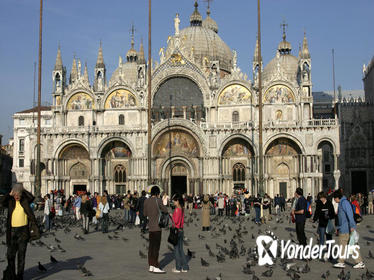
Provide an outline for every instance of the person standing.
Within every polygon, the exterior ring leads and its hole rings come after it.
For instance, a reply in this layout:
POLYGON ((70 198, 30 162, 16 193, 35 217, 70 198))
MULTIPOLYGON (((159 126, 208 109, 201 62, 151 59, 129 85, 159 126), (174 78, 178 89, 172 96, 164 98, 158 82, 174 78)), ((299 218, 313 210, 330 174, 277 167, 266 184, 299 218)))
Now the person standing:
MULTIPOLYGON (((338 220, 337 233, 339 237, 339 243, 343 248, 343 252, 345 251, 349 241, 350 233, 354 232, 357 228, 355 223, 351 204, 339 189, 333 193, 333 197, 336 203, 338 203, 338 220)), ((356 264, 352 267, 356 269, 361 269, 365 268, 365 264, 363 262, 359 252, 358 253, 358 257, 354 260, 356 264)), ((344 258, 340 258, 334 266, 336 268, 345 268, 344 258)))
POLYGON ((306 220, 307 201, 303 195, 303 189, 299 187, 298 186, 295 193, 295 197, 297 200, 295 207, 292 211, 292 215, 296 216, 295 217, 296 229, 297 238, 299 242, 300 245, 302 245, 306 246, 305 224, 306 220))
POLYGON ((255 222, 256 224, 260 224, 261 222, 260 218, 261 214, 261 198, 259 194, 258 193, 257 197, 254 198, 253 203, 255 211, 255 222))
POLYGON ((147 198, 146 197, 146 192, 143 190, 141 194, 141 196, 138 200, 136 208, 137 208, 137 213, 136 213, 139 217, 140 220, 140 224, 141 232, 144 233, 146 232, 146 228, 147 222, 146 218, 144 215, 144 203, 147 198))
POLYGON ((75 194, 74 197, 74 206, 75 216, 77 221, 80 220, 81 216, 80 212, 81 202, 81 197, 79 195, 75 194))
POLYGON ((102 228, 102 233, 108 233, 109 215, 109 211, 110 209, 108 200, 108 196, 104 194, 101 198, 101 200, 99 204, 99 209, 102 217, 101 218, 102 225, 101 230, 102 228))
POLYGON ((268 197, 268 194, 265 194, 264 197, 262 205, 263 207, 263 211, 264 223, 266 224, 270 219, 270 211, 269 213, 270 209, 269 210, 271 202, 269 195, 268 197))
POLYGON ((129 223, 130 221, 130 207, 131 197, 131 193, 132 192, 128 191, 126 196, 123 201, 124 213, 124 217, 125 223, 129 223))
POLYGON ((158 186, 153 186, 151 190, 151 197, 144 201, 144 216, 148 217, 149 237, 148 261, 149 267, 149 272, 154 273, 166 273, 159 268, 159 264, 158 260, 161 241, 161 229, 159 226, 159 220, 160 212, 168 213, 167 207, 163 204, 161 199, 159 198, 160 194, 160 190, 158 186))
POLYGON ((135 224, 137 208, 137 204, 138 200, 137 196, 137 192, 135 191, 131 199, 130 206, 130 222, 131 224, 135 224))
POLYGON ((45 232, 50 231, 51 227, 51 214, 52 216, 51 209, 51 204, 50 195, 48 194, 46 194, 44 198, 45 201, 44 206, 44 228, 45 232))
POLYGON ((220 194, 218 201, 218 216, 223 216, 224 209, 225 203, 224 198, 222 194, 220 194))
MULTIPOLYGON (((334 232, 327 232, 327 230, 331 230, 328 228, 329 222, 333 229, 335 215, 334 208, 331 201, 327 199, 327 195, 323 192, 320 192, 317 197, 316 204, 316 208, 313 219, 313 222, 316 222, 318 219, 318 224, 319 244, 321 245, 325 245, 325 240, 332 240, 332 233, 334 232)), ((325 258, 326 262, 327 258, 325 258)))
POLYGON ((202 231, 209 231, 210 229, 210 209, 212 206, 208 195, 205 195, 203 199, 202 208, 202 231))
POLYGON ((369 215, 373 215, 374 213, 373 203, 374 197, 374 191, 373 189, 370 193, 369 191, 368 198, 368 213, 369 215))
POLYGON ((173 203, 175 207, 174 213, 173 213, 172 217, 173 223, 173 227, 177 228, 178 230, 178 241, 176 245, 174 247, 174 251, 176 263, 176 267, 171 271, 175 272, 173 273, 188 272, 189 269, 186 256, 183 249, 184 233, 183 229, 184 223, 184 202, 183 198, 179 195, 178 194, 173 197, 173 203))
MULTIPOLYGON (((98 194, 97 192, 94 192, 94 196, 92 197, 91 198, 91 202, 92 208, 95 212, 95 214, 98 208, 97 198, 98 194)), ((97 230, 97 223, 98 223, 97 219, 96 214, 92 217, 92 222, 95 226, 95 230, 97 230)))
POLYGON ((88 194, 83 194, 82 197, 81 205, 80 212, 81 210, 83 229, 83 233, 86 234, 89 232, 89 224, 90 216, 92 212, 92 205, 90 200, 87 195, 88 194))
POLYGON ((190 216, 192 214, 193 204, 193 198, 192 194, 191 194, 187 196, 187 199, 189 212, 190 216))
POLYGON ((8 265, 3 274, 3 280, 22 280, 23 278, 27 245, 30 238, 34 240, 40 238, 40 234, 34 214, 29 205, 33 202, 34 198, 31 193, 27 192, 20 183, 14 184, 10 193, 5 195, 0 198, 0 206, 8 209, 6 228, 6 234, 7 256, 8 265), (17 275, 16 272, 16 263, 15 261, 17 255, 17 275))
POLYGON ((249 191, 247 191, 244 196, 244 201, 243 201, 245 213, 245 216, 249 216, 250 215, 250 211, 251 205, 250 196, 248 192, 249 191))

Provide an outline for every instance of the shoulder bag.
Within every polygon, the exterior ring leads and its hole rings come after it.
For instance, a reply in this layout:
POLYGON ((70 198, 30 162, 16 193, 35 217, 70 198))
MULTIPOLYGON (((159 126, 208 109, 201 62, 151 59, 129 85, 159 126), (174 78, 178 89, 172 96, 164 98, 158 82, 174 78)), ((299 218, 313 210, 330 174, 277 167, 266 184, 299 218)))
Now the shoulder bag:
POLYGON ((158 224, 160 228, 167 228, 169 224, 169 214, 167 213, 163 213, 161 212, 159 207, 157 197, 155 200, 159 214, 158 224))

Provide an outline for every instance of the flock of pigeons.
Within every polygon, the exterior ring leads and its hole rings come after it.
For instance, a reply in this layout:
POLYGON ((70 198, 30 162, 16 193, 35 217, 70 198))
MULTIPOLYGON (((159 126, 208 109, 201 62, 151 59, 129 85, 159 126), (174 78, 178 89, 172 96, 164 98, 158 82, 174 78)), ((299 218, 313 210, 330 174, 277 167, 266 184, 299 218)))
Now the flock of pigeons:
MULTIPOLYGON (((199 259, 202 269, 219 264, 219 268, 223 270, 216 276, 207 276, 204 280, 222 280, 225 272, 222 265, 231 261, 243 261, 242 270, 243 278, 252 280, 261 279, 270 279, 282 276, 285 279, 313 279, 306 276, 311 272, 310 261, 290 260, 278 258, 274 260, 274 265, 267 265, 259 270, 258 263, 258 251, 256 247, 256 237, 260 235, 268 235, 275 239, 280 239, 275 233, 283 230, 288 232, 288 239, 297 244, 293 226, 286 212, 276 217, 265 225, 257 225, 252 222, 252 217, 227 217, 211 216, 211 232, 200 232, 201 225, 199 211, 194 211, 192 215, 186 214, 185 223, 185 234, 184 245, 187 250, 188 259, 199 259), (197 250, 192 252, 192 247, 197 250)), ((53 254, 62 254, 67 252, 63 247, 63 242, 57 238, 56 233, 61 231, 66 235, 70 235, 79 242, 84 242, 86 237, 80 235, 81 221, 77 222, 71 215, 55 218, 53 231, 43 234, 40 240, 30 242, 31 246, 43 248, 50 253, 50 263, 43 264, 39 261, 37 266, 41 275, 59 265, 59 261, 53 254)), ((114 230, 102 237, 130 244, 128 231, 140 232, 138 228, 128 224, 123 224, 123 211, 112 211, 110 215, 110 228, 114 230)), ((337 275, 336 270, 328 270, 319 275, 321 279, 355 280, 365 280, 374 279, 374 273, 367 269, 357 278, 351 277, 351 271, 342 269, 337 275)), ((149 242, 148 234, 139 233, 140 239, 143 243, 139 248, 139 256, 142 260, 147 258, 149 242)), ((1 246, 5 247, 6 215, 0 215, 0 234, 1 246)), ((81 263, 75 267, 82 277, 90 277, 94 274, 81 263)), ((317 240, 316 225, 308 224, 307 229, 307 235, 313 234, 317 240)), ((370 251, 366 259, 374 259, 374 254, 370 251)), ((171 245, 167 245, 170 253, 175 250, 171 245)), ((374 233, 370 225, 366 225, 370 232, 374 233)), ((0 255, 0 263, 7 260, 0 255)), ((38 216, 37 218, 41 224, 42 217, 38 216)), ((230 275, 226 272, 226 278, 231 279, 230 275)), ((367 241, 369 248, 371 243, 367 241)))

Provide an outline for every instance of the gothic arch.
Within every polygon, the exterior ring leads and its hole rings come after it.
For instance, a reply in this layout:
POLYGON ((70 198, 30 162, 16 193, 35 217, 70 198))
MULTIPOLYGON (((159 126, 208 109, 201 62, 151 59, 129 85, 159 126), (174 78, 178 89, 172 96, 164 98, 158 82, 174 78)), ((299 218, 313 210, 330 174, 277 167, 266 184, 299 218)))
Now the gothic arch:
POLYGON ((333 153, 337 153, 337 149, 334 141, 329 138, 325 137, 320 139, 316 142, 315 149, 316 150, 320 149, 320 145, 324 143, 325 142, 326 142, 331 145, 332 149, 333 149, 333 153))

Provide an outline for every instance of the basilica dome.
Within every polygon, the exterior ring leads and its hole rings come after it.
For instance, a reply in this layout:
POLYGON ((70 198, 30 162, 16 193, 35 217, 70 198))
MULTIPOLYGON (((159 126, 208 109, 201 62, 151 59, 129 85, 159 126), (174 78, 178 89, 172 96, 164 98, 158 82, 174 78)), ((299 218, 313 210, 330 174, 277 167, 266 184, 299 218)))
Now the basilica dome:
MULTIPOLYGON (((190 19, 190 26, 181 30, 179 36, 181 40, 180 48, 189 54, 193 53, 194 61, 203 65, 206 58, 209 62, 216 61, 220 61, 220 69, 227 72, 231 72, 233 58, 233 54, 231 50, 227 45, 220 37, 217 33, 218 31, 218 26, 214 20, 209 15, 203 22, 202 18, 197 9, 197 5, 195 2, 195 10, 190 19)), ((171 54, 170 43, 166 52, 171 54)))

